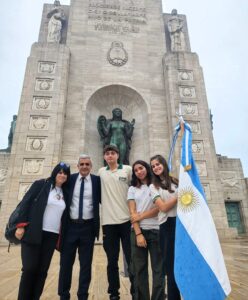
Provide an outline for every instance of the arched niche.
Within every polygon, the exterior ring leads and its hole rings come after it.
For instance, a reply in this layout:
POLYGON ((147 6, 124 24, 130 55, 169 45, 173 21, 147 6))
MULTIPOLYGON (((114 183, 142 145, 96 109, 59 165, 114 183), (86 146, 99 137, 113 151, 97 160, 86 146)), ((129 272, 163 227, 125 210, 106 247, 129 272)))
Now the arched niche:
POLYGON ((121 85, 110 85, 98 89, 89 99, 86 106, 85 133, 85 151, 91 155, 94 163, 94 172, 103 165, 102 145, 97 128, 97 120, 100 115, 104 115, 108 119, 112 118, 112 110, 117 107, 121 109, 123 113, 123 119, 130 121, 134 118, 136 120, 132 140, 132 144, 129 158, 131 165, 135 160, 140 159, 149 160, 149 148, 148 125, 148 108, 146 103, 140 94, 132 88, 121 85))

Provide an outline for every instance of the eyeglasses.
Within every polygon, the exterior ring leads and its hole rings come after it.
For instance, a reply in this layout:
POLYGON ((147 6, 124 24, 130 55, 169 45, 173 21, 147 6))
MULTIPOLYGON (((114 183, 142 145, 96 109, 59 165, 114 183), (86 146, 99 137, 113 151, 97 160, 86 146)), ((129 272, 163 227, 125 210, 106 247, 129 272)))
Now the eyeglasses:
POLYGON ((60 162, 59 165, 64 168, 68 168, 69 170, 70 166, 70 165, 63 162, 60 162))
POLYGON ((90 166, 90 163, 80 163, 79 166, 90 166))

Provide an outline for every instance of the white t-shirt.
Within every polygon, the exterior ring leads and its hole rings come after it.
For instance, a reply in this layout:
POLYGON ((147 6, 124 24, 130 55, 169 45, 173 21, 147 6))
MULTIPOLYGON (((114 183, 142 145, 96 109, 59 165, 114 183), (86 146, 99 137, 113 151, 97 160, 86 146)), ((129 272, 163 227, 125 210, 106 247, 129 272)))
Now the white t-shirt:
POLYGON ((59 233, 60 231, 61 222, 61 218, 66 206, 65 203, 62 189, 58 187, 51 189, 48 198, 48 200, 43 217, 43 225, 42 230, 50 232, 59 233))
MULTIPOLYGON (((177 187, 172 182, 171 187, 171 189, 175 191, 174 193, 171 193, 167 190, 161 188, 161 186, 158 190, 152 183, 149 187, 151 192, 151 195, 154 202, 158 196, 159 197, 164 201, 167 201, 172 198, 174 198, 177 193, 177 187)), ((175 217, 177 213, 177 206, 175 205, 172 209, 167 212, 161 212, 160 210, 158 216, 159 220, 159 224, 163 224, 167 219, 169 217, 175 217)))
MULTIPOLYGON (((141 187, 140 188, 131 186, 132 187, 129 187, 127 199, 130 200, 134 200, 136 204, 136 210, 139 214, 140 213, 147 211, 155 207, 151 193, 150 188, 146 185, 141 185, 141 187)), ((140 221, 139 224, 141 228, 146 230, 155 229, 159 229, 159 225, 158 218, 156 215, 156 217, 148 218, 140 221)))

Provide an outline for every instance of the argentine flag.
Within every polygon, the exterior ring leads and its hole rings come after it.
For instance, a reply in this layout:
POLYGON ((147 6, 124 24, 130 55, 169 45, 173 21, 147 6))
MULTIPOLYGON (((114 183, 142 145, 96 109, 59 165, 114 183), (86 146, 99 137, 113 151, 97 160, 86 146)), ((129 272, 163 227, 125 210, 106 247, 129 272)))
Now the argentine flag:
MULTIPOLYGON (((181 161, 179 179, 176 230, 174 271, 177 284, 184 300, 220 300, 225 299, 231 290, 230 284, 224 261, 222 252, 214 223, 206 201, 204 193, 192 154, 192 134, 190 126, 185 122, 182 143, 181 161)), ((176 137, 180 129, 180 124, 176 129, 176 137)))

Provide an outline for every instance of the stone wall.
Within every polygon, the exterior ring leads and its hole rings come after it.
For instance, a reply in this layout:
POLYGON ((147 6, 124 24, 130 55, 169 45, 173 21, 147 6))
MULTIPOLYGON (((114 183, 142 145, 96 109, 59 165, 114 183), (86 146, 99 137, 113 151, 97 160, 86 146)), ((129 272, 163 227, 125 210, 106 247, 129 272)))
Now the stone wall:
POLYGON ((8 166, 9 162, 10 153, 0 152, 0 187, 0 210, 1 212, 1 207, 4 200, 4 191, 6 184, 6 179, 8 170, 8 166))
POLYGON ((244 175, 242 165, 240 159, 233 158, 229 158, 226 156, 217 155, 220 179, 223 192, 223 200, 225 201, 238 202, 239 204, 242 221, 243 221, 246 233, 248 232, 248 222, 247 224, 248 216, 248 201, 247 182, 247 178, 244 178, 244 175))

